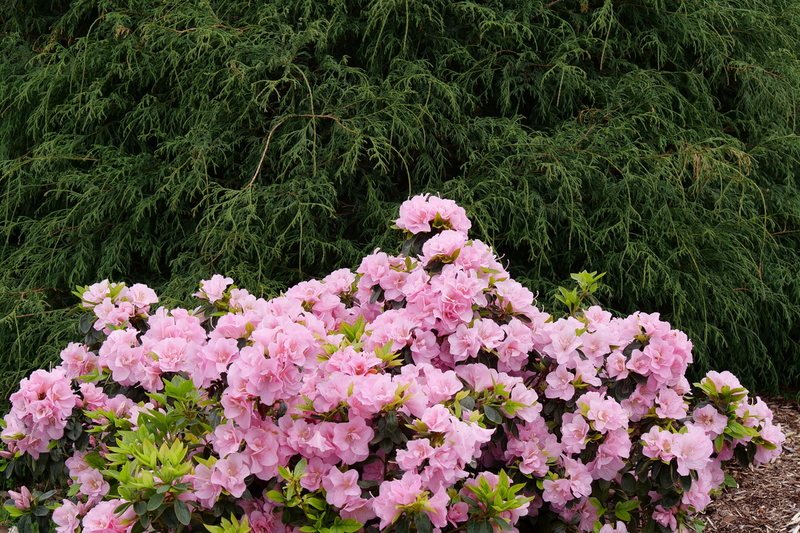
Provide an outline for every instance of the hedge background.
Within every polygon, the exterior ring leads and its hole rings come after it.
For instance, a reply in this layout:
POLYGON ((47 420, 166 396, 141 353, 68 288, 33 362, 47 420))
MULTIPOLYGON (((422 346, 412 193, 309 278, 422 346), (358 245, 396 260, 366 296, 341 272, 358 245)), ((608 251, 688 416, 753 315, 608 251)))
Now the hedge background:
POLYGON ((14 0, 0 5, 0 381, 6 396, 25 373, 54 361, 67 342, 79 338, 70 289, 104 279, 151 284, 169 305, 187 303, 200 278, 222 272, 258 296, 271 296, 293 283, 343 266, 354 267, 372 249, 398 250, 397 233, 389 228, 401 202, 411 194, 437 192, 462 204, 474 222, 473 236, 491 243, 510 262, 513 275, 539 294, 539 302, 552 311, 554 289, 582 269, 607 272, 602 300, 614 312, 656 311, 694 339, 696 371, 727 368, 764 392, 800 385, 800 246, 797 118, 800 99, 800 14, 793 0, 504 0, 342 0, 200 1, 14 0))

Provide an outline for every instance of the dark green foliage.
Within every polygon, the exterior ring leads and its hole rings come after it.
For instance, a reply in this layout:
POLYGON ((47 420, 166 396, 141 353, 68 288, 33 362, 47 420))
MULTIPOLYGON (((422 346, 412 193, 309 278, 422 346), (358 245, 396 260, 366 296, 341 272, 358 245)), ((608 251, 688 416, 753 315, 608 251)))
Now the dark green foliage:
POLYGON ((659 312, 695 341, 696 370, 731 368, 747 385, 770 389, 800 384, 800 315, 797 103, 800 99, 798 3, 788 0, 499 1, 341 0, 199 1, 11 0, 0 7, 0 201, 3 245, 0 261, 0 369, 6 394, 24 372, 55 359, 67 341, 79 338, 65 309, 75 304, 70 288, 104 279, 149 283, 171 303, 185 300, 202 277, 223 272, 257 295, 272 296, 289 284, 345 266, 356 267, 362 254, 396 240, 389 227, 401 201, 420 192, 437 192, 464 205, 474 222, 473 234, 506 255, 515 276, 540 294, 540 302, 552 310, 554 288, 579 270, 606 272, 604 304, 619 312, 659 312))

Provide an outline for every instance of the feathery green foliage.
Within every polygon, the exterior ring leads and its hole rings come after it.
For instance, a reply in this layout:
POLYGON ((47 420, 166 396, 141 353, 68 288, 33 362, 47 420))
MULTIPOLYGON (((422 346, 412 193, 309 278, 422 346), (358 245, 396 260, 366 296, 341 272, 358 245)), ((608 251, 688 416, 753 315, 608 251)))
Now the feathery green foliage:
POLYGON ((410 195, 429 191, 458 201, 476 222, 472 233, 506 255, 515 277, 540 293, 540 302, 552 308, 554 288, 582 269, 607 273, 604 303, 620 312, 659 312, 694 340, 697 370, 731 368, 752 388, 800 385, 800 299, 797 104, 800 100, 800 12, 790 0, 698 0, 694 1, 528 0, 340 0, 202 1, 13 0, 0 7, 0 348, 0 373, 6 391, 27 371, 55 359, 67 340, 76 338, 69 289, 106 278, 150 284, 172 304, 184 300, 202 277, 223 272, 257 295, 269 296, 302 279, 357 265, 362 255, 389 242, 398 204, 410 195))

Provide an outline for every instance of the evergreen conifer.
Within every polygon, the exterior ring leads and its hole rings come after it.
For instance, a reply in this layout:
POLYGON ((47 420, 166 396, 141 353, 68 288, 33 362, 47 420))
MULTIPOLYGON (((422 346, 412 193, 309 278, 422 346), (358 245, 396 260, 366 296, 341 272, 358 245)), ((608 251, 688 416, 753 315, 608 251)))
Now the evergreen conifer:
POLYGON ((148 283, 173 304, 187 298, 201 278, 221 272, 259 296, 274 295, 290 283, 356 264, 364 254, 395 240, 390 224, 401 201, 420 192, 438 193, 467 207, 475 237, 487 241, 510 260, 514 276, 534 290, 551 310, 555 288, 579 270, 606 272, 603 302, 611 310, 657 312, 694 339, 696 370, 733 369, 748 387, 800 386, 800 268, 798 103, 800 99, 800 11, 792 0, 336 0, 204 1, 160 0, 11 0, 0 5, 0 344, 0 375, 6 392, 33 367, 47 365, 77 332, 66 310, 75 306, 71 288, 103 279, 148 283))

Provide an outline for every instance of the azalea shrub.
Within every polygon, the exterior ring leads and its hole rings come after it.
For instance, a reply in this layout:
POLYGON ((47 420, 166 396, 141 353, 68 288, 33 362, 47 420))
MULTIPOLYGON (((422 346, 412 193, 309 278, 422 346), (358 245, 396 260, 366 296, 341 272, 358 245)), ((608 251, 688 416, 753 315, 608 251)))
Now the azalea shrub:
POLYGON ((29 471, 47 476, 47 483, 12 491, 6 506, 24 533, 36 525, 43 533, 53 521, 57 532, 112 533, 155 531, 377 533, 575 531, 609 533, 702 529, 695 516, 707 506, 711 494, 733 481, 722 470, 729 461, 757 465, 779 456, 784 437, 763 400, 752 397, 729 372, 710 372, 693 391, 684 374, 692 360, 692 341, 653 313, 616 317, 599 307, 593 295, 600 277, 593 273, 576 274, 577 289, 560 291, 569 312, 555 316, 537 308, 534 294, 513 279, 491 247, 467 235, 472 222, 454 201, 421 195, 403 203, 395 226, 404 237, 399 256, 376 250, 355 271, 338 270, 323 279, 301 282, 273 300, 258 299, 220 274, 201 282, 195 310, 157 308, 158 296, 146 286, 107 282, 80 288, 84 342, 68 344, 59 367, 33 372, 13 395, 2 433, 6 473, 12 480, 29 471))

